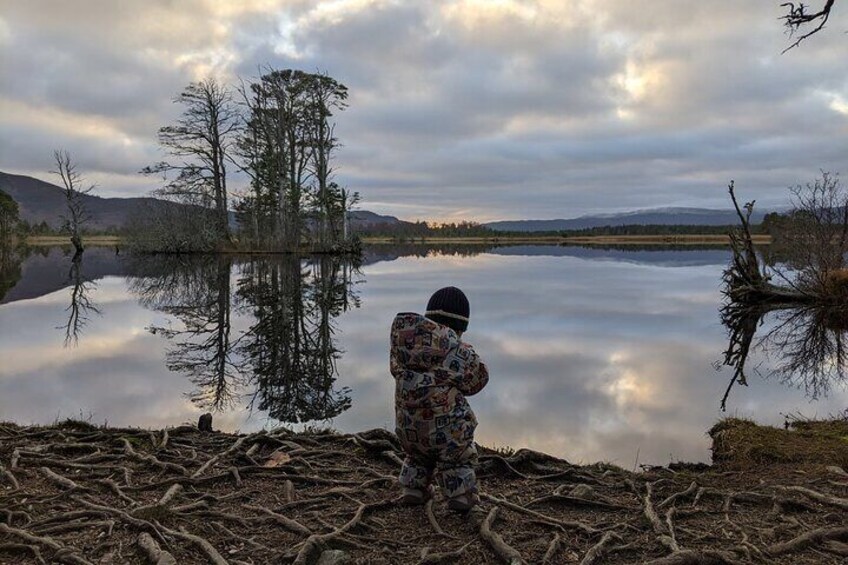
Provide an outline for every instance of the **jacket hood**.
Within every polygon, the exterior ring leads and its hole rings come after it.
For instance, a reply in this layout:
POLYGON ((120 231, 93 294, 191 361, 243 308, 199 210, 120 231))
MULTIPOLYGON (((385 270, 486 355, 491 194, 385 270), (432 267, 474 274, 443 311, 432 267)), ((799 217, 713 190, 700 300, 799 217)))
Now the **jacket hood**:
POLYGON ((427 370, 443 362, 450 351, 458 346, 460 341, 455 331, 420 314, 414 313, 399 313, 393 323, 391 335, 391 355, 404 369, 415 370, 427 370))

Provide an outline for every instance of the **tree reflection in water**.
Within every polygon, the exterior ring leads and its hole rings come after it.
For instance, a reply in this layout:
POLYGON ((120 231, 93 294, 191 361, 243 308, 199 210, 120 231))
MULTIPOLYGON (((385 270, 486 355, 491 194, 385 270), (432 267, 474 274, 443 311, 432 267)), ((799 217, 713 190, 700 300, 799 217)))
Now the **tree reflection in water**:
POLYGON ((802 307, 776 312, 777 325, 765 334, 761 341, 764 349, 770 357, 777 361, 771 372, 787 384, 804 389, 808 396, 814 399, 828 394, 834 385, 840 386, 846 384, 846 352, 845 345, 846 329, 846 313, 829 308, 802 307))
POLYGON ((335 391, 334 384, 337 376, 336 363, 342 352, 335 343, 335 318, 348 309, 359 306, 359 300, 352 290, 351 279, 355 271, 351 264, 336 257, 323 256, 303 262, 299 257, 287 255, 277 259, 251 261, 244 269, 239 285, 239 297, 249 306, 256 322, 244 336, 239 349, 256 385, 256 391, 252 401, 256 408, 267 412, 271 417, 284 422, 301 422, 333 418, 350 407, 350 390, 346 387, 335 391))
POLYGON ((190 399, 200 406, 221 409, 230 408, 237 399, 238 389, 243 380, 231 339, 231 307, 230 274, 232 261, 229 257, 208 255, 196 256, 170 255, 143 259, 145 277, 130 279, 130 290, 137 294, 142 305, 171 315, 179 321, 179 325, 152 325, 147 328, 153 334, 163 336, 172 342, 166 353, 166 364, 169 370, 186 374, 195 386, 190 399))
POLYGON ((57 329, 63 329, 65 334, 64 347, 74 347, 78 345, 80 337, 92 314, 100 315, 101 312, 91 298, 92 293, 96 290, 97 286, 96 282, 84 276, 83 265, 83 253, 75 253, 72 258, 68 274, 68 280, 70 291, 70 303, 65 310, 69 316, 64 326, 58 326, 57 329))
POLYGON ((23 248, 6 244, 0 242, 0 302, 5 297, 9 290, 15 287, 21 277, 21 266, 26 253, 23 248))
POLYGON ((777 378, 783 383, 803 390, 810 399, 827 396, 834 386, 845 386, 848 382, 848 355, 846 351, 846 333, 848 329, 848 308, 844 309, 811 305, 791 305, 775 303, 760 310, 732 318, 725 316, 723 320, 730 336, 730 344, 724 355, 723 364, 730 366, 739 377, 732 379, 720 406, 725 410, 727 399, 734 383, 746 385, 745 365, 752 351, 760 352, 764 359, 754 370, 765 376, 777 378), (755 335, 765 327, 763 335, 755 335))
POLYGON ((293 255, 251 257, 243 260, 230 257, 158 257, 144 259, 146 276, 131 280, 130 286, 144 306, 172 315, 179 323, 149 326, 150 331, 171 341, 165 360, 170 370, 186 374, 195 386, 190 399, 201 407, 222 410, 230 408, 243 398, 248 399, 250 406, 281 422, 302 422, 331 419, 351 406, 350 391, 347 387, 335 388, 337 376, 336 362, 342 353, 335 341, 335 319, 343 312, 359 306, 359 300, 353 289, 353 279, 359 275, 356 266, 339 257, 323 256, 305 258, 293 255), (250 326, 234 335, 230 317, 233 312, 248 316, 250 326))

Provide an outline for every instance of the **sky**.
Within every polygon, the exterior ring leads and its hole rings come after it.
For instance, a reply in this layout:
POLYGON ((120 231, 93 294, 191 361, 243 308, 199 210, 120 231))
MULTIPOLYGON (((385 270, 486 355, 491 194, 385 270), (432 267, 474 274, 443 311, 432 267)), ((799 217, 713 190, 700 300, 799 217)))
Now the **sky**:
MULTIPOLYGON (((812 181, 821 171, 846 172, 848 117, 848 2, 837 2, 827 29, 782 55, 791 41, 782 28, 780 0, 705 2, 701 0, 444 0, 179 0, 0 0, 0 170, 50 180, 52 150, 67 148, 102 196, 141 196, 158 187, 157 179, 138 175, 139 169, 162 159, 155 133, 180 113, 172 99, 189 83, 211 75, 231 84, 257 76, 262 66, 325 71, 350 88, 349 108, 337 116, 337 132, 343 145, 337 160, 338 182, 362 194, 361 208, 409 219, 454 220, 547 219, 666 206, 728 207, 726 185, 733 178, 741 197, 767 207, 785 205, 789 186, 812 181)), ((237 191, 247 182, 238 177, 232 183, 237 191)))

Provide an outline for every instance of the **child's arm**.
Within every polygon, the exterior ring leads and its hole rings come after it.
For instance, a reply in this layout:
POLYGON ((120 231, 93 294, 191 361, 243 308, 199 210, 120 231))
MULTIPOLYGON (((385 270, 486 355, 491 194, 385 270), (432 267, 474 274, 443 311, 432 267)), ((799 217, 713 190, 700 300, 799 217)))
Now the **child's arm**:
POLYGON ((462 377, 460 381, 457 385, 457 389, 465 395, 470 396, 478 393, 485 387, 489 379, 489 375, 487 367, 476 353, 471 346, 463 343, 458 347, 467 351, 468 357, 462 377))

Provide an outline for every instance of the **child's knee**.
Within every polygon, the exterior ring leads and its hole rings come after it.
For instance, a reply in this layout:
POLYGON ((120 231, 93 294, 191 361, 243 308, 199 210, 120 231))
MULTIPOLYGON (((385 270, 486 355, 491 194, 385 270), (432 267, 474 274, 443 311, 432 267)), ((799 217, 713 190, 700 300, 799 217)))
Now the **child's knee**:
POLYGON ((440 453, 440 463, 446 466, 454 465, 458 466, 471 465, 476 465, 478 456, 474 441, 463 444, 453 444, 449 446, 440 453))

